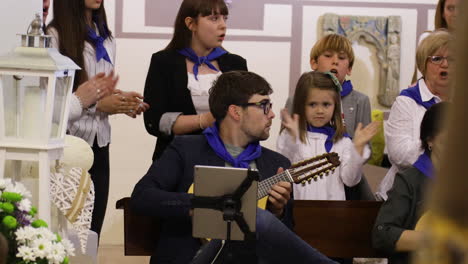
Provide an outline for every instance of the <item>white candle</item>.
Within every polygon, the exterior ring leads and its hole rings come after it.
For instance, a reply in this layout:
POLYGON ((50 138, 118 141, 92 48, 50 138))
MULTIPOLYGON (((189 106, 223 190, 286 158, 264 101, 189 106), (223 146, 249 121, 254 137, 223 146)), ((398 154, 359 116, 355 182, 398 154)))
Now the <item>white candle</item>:
POLYGON ((44 118, 45 112, 46 93, 46 89, 42 89, 37 86, 26 86, 24 90, 24 98, 21 116, 22 116, 21 123, 20 134, 22 138, 29 140, 38 140, 42 135, 45 128, 44 118))

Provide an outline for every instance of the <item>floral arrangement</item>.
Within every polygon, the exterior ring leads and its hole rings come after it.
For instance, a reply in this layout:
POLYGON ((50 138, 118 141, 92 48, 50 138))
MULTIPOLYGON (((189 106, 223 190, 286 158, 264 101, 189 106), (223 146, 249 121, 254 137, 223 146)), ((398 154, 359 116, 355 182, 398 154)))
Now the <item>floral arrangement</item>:
POLYGON ((47 223, 39 219, 34 219, 37 209, 33 207, 30 200, 32 194, 20 183, 11 181, 10 179, 0 179, 0 232, 4 235, 8 242, 9 250, 7 258, 7 263, 16 264, 65 264, 69 263, 69 256, 74 256, 74 248, 71 242, 67 239, 63 239, 57 234, 52 233, 48 228, 47 223))

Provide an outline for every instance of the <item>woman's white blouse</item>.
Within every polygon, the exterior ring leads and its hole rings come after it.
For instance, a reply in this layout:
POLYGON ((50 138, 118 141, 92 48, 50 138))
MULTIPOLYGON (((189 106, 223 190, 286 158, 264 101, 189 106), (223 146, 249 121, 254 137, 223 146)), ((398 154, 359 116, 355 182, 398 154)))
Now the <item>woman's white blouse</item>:
POLYGON ((190 90, 192 99, 196 110, 198 114, 209 112, 209 105, 208 101, 209 95, 209 90, 217 79, 217 78, 223 73, 219 72, 215 74, 209 74, 197 75, 198 81, 195 78, 194 73, 188 73, 188 89, 190 90))
MULTIPOLYGON (((387 199, 387 191, 392 187, 395 175, 398 171, 410 167, 418 158, 422 153, 420 138, 420 128, 421 122, 427 109, 416 103, 413 99, 406 96, 398 96, 392 106, 389 118, 385 124, 384 131, 387 150, 390 161, 392 166, 380 184, 376 195, 385 200, 387 199)), ((439 97, 433 95, 427 87, 423 79, 418 81, 422 101, 428 101, 434 98, 437 103, 441 101, 439 97)))
MULTIPOLYGON (((299 184, 293 184, 294 194, 294 199, 301 200, 346 200, 344 185, 351 187, 359 183, 362 175, 362 166, 370 156, 370 149, 366 144, 362 158, 357 152, 351 139, 347 138, 343 138, 334 144, 330 152, 336 152, 339 156, 341 164, 334 172, 317 179, 317 181, 313 180, 305 185, 299 184)), ((303 160, 326 153, 325 147, 325 143, 327 136, 323 134, 311 132, 307 132, 307 144, 303 144, 300 140, 294 141, 287 131, 283 130, 280 135, 277 142, 277 151, 287 157, 293 164, 303 160)))

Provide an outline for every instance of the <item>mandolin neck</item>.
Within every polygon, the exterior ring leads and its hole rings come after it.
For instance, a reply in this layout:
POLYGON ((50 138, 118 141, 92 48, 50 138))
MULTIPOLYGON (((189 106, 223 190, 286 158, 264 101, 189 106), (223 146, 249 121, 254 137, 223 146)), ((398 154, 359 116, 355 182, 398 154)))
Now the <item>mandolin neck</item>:
POLYGON ((275 175, 264 180, 260 182, 259 182, 258 186, 257 199, 260 199, 268 195, 269 190, 276 184, 282 181, 289 182, 293 182, 293 180, 289 172, 289 170, 286 170, 281 173, 275 175))

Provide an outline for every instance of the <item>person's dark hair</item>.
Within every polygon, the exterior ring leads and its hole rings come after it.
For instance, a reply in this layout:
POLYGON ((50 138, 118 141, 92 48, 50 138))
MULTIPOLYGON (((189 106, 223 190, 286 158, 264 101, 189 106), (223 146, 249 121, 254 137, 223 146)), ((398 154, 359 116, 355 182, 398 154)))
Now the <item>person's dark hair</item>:
POLYGON ((256 94, 263 95, 270 95, 273 91, 269 83, 262 77, 252 72, 242 71, 230 71, 222 74, 213 85, 209 92, 209 103, 210 111, 218 122, 222 121, 226 115, 230 105, 241 105, 247 103, 252 96, 256 94))
POLYGON ((439 29, 442 28, 448 29, 448 25, 445 18, 444 19, 444 14, 445 4, 446 0, 439 0, 436 10, 436 12, 434 22, 435 29, 439 29))
MULTIPOLYGON (((84 83, 88 79, 84 61, 83 50, 84 52, 85 41, 87 41, 92 45, 93 45, 88 36, 88 27, 86 22, 85 9, 86 9, 84 0, 57 0, 53 2, 53 18, 46 29, 53 28, 57 31, 59 43, 58 49, 60 53, 72 59, 77 65, 81 67, 81 70, 76 72, 73 89, 74 92, 80 84, 84 83)), ((112 34, 108 27, 107 22, 106 13, 104 7, 104 0, 103 0, 99 9, 93 11, 93 21, 95 22, 100 35, 112 38, 112 34)))
POLYGON ((336 85, 330 75, 316 71, 311 71, 303 73, 297 83, 293 101, 293 113, 299 115, 299 137, 302 142, 306 144, 307 127, 308 123, 306 119, 306 105, 311 89, 317 89, 324 90, 333 92, 335 107, 330 125, 335 128, 336 131, 333 137, 333 143, 339 140, 344 136, 346 129, 342 121, 341 112, 341 98, 336 85))
POLYGON ((422 120, 420 128, 420 132, 421 148, 426 152, 430 153, 429 146, 428 142, 436 137, 443 129, 443 125, 444 115, 446 112, 448 107, 448 103, 442 102, 433 105, 426 111, 422 120))
POLYGON ((191 45, 192 32, 188 29, 185 23, 185 18, 190 17, 197 21, 199 15, 203 17, 215 14, 228 15, 228 8, 224 0, 184 0, 181 5, 175 20, 173 37, 168 45, 165 49, 168 50, 176 50, 188 47, 191 45))

